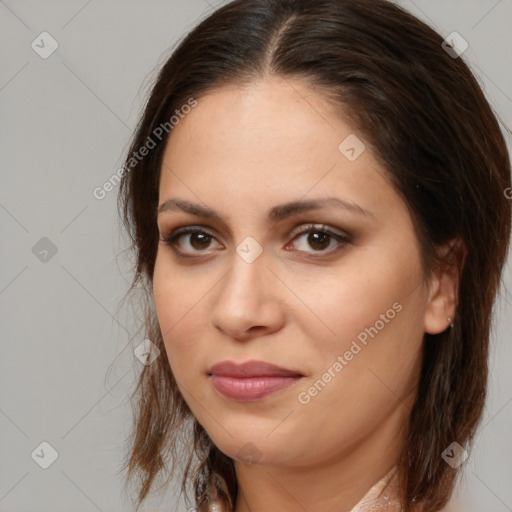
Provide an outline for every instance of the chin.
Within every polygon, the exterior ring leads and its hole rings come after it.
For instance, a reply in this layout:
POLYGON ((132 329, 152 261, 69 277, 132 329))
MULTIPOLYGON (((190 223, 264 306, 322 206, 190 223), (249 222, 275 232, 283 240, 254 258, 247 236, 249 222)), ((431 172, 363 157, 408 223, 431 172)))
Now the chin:
POLYGON ((247 435, 243 436, 224 437, 218 442, 213 440, 218 449, 227 456, 240 463, 261 466, 287 465, 295 463, 291 457, 292 451, 290 446, 282 442, 277 442, 271 438, 266 438, 268 432, 258 437, 255 436, 251 441, 247 435))
POLYGON ((265 441, 265 435, 250 437, 247 433, 238 435, 228 427, 227 429, 232 435, 232 437, 223 432, 221 439, 214 435, 210 437, 217 448, 223 453, 235 461, 251 464, 271 464, 285 456, 285 453, 279 453, 280 449, 267 439, 265 441))

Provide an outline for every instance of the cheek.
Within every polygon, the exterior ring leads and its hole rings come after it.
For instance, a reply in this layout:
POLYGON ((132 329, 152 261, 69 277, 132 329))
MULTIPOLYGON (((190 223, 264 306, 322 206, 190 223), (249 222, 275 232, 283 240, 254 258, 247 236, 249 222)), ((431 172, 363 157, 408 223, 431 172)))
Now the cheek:
POLYGON ((297 319, 319 356, 333 355, 333 351, 342 353, 350 348, 353 339, 359 339, 363 342, 369 335, 367 329, 376 328, 379 334, 389 330, 390 325, 396 323, 398 317, 404 316, 402 312, 406 302, 411 298, 412 283, 417 279, 414 268, 393 268, 389 265, 380 265, 361 259, 356 262, 349 262, 330 272, 321 269, 306 280, 301 281, 295 280, 294 291, 305 305, 304 315, 297 315, 297 319))
MULTIPOLYGON (((318 275, 314 282, 304 282, 297 294, 307 294, 305 302, 311 311, 300 320, 302 329, 309 344, 308 351, 314 369, 307 385, 316 387, 311 392, 317 405, 332 410, 331 404, 336 403, 336 396, 344 396, 344 403, 357 409, 360 402, 371 403, 378 409, 386 404, 390 394, 401 396, 409 390, 416 376, 423 337, 421 316, 424 298, 422 294, 420 267, 413 261, 407 264, 397 255, 393 258, 382 258, 381 262, 362 259, 338 270, 337 274, 318 275)), ((306 385, 301 390, 308 391, 306 385)))
MULTIPOLYGON (((328 343, 333 336, 325 337, 321 355, 316 351, 315 371, 297 392, 296 422, 307 424, 311 437, 310 442, 314 445, 319 442, 312 433, 322 431, 323 442, 318 450, 328 450, 323 454, 327 456, 333 447, 345 448, 356 443, 386 422, 390 415, 399 414, 394 421, 402 422, 413 403, 414 395, 408 395, 413 391, 421 365, 421 333, 417 333, 416 340, 411 337, 409 302, 379 330, 369 329, 376 321, 366 321, 366 328, 356 321, 347 328, 347 333, 328 343), (362 332, 364 337, 357 337, 362 332)), ((348 314, 345 324, 353 320, 348 314)))
POLYGON ((207 318, 205 310, 207 306, 207 298, 204 293, 210 287, 200 286, 191 286, 188 280, 185 284, 183 274, 172 270, 172 267, 165 268, 159 261, 157 257, 153 279, 153 295, 156 313, 170 365, 174 375, 179 380, 184 369, 189 369, 197 364, 202 350, 197 345, 198 336, 194 333, 198 333, 207 318))
POLYGON ((171 255, 167 253, 168 249, 158 249, 153 278, 153 296, 158 320, 163 334, 168 333, 172 337, 175 331, 185 325, 190 328, 199 317, 198 313, 204 306, 208 293, 213 284, 214 280, 206 275, 186 269, 180 271, 180 267, 174 262, 171 255))

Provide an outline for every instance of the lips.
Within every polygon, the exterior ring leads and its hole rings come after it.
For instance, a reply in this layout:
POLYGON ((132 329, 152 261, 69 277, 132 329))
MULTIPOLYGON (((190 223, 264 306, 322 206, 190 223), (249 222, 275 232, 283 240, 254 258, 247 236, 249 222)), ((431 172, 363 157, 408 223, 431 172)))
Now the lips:
POLYGON ((208 372, 212 385, 220 394, 229 399, 241 402, 248 402, 262 399, 292 385, 304 377, 301 373, 294 370, 287 369, 261 361, 250 361, 240 364, 229 361, 224 361, 211 367, 208 372))
POLYGON ((278 376, 283 377, 291 377, 304 376, 299 372, 283 368, 267 362, 259 361, 249 361, 239 364, 229 361, 223 361, 212 366, 208 372, 211 375, 217 375, 229 377, 236 377, 240 378, 247 377, 261 377, 263 376, 274 377, 278 376))

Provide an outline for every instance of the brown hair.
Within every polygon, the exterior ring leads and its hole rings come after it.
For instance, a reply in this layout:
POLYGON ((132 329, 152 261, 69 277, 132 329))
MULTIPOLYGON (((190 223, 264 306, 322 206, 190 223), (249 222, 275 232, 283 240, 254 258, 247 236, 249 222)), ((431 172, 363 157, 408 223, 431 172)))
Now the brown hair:
MULTIPOLYGON (((123 176, 118 201, 137 259, 132 291, 140 285, 146 297, 146 334, 164 355, 165 350, 152 303, 151 286, 158 241, 156 216, 160 170, 166 139, 172 135, 170 128, 144 158, 133 160, 134 156, 183 105, 225 85, 249 83, 269 75, 300 78, 324 93, 340 111, 347 112, 387 171, 390 182, 408 205, 421 246, 426 277, 440 261, 438 248, 449 241, 460 239, 466 251, 465 258, 451 259, 460 275, 458 308, 453 327, 437 335, 425 334, 422 366, 417 399, 410 414, 405 445, 398 463, 401 497, 407 512, 417 503, 427 512, 440 510, 449 500, 459 471, 451 468, 440 455, 454 440, 469 451, 482 413, 487 390, 488 352, 492 311, 508 249, 511 225, 511 206, 504 193, 510 185, 510 158, 498 123, 479 85, 462 58, 453 58, 442 47, 443 38, 427 25, 391 2, 380 0, 234 0, 215 11, 184 38, 159 72, 125 160, 129 171, 123 176)), ((210 500, 218 500, 224 510, 233 510, 238 488, 232 459, 220 452, 191 413, 177 387, 166 357, 158 357, 153 364, 144 366, 132 398, 134 421, 127 461, 127 482, 139 475, 138 506, 147 496, 156 476, 164 469, 171 479, 176 464, 184 461, 182 491, 193 481, 197 509, 207 511, 210 500)))

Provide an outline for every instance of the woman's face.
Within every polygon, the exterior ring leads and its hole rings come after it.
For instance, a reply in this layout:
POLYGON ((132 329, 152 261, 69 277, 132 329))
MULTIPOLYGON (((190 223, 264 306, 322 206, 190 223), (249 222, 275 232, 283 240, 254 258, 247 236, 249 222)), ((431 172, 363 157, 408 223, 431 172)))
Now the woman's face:
POLYGON ((408 209, 384 177, 384 170, 349 120, 338 116, 324 99, 302 82, 273 78, 242 88, 223 88, 201 99, 188 115, 173 129, 164 156, 160 182, 158 228, 162 239, 171 237, 180 228, 195 228, 199 233, 183 233, 171 243, 159 242, 154 275, 154 302, 170 365, 186 404, 220 450, 232 458, 263 464, 304 465, 343 456, 362 444, 392 454, 397 433, 413 405, 424 331, 439 332, 447 328, 434 321, 429 304, 431 295, 421 269, 419 248, 408 209), (241 363, 252 360, 272 363, 300 377, 272 377, 264 370, 255 371, 261 376, 247 379, 209 375, 213 364, 226 361, 241 363))

